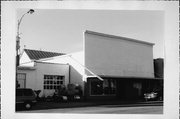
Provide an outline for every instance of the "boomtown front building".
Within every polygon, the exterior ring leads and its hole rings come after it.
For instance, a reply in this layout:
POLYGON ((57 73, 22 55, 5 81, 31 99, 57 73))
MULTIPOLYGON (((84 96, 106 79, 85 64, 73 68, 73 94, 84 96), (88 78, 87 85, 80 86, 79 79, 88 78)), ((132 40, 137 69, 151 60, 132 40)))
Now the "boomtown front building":
POLYGON ((41 90, 41 96, 45 95, 46 96, 51 94, 58 86, 62 84, 66 85, 70 83, 82 85, 83 91, 84 96, 88 99, 114 99, 116 98, 124 100, 131 99, 138 99, 142 98, 144 93, 156 89, 161 86, 163 81, 162 77, 160 78, 155 78, 153 56, 153 44, 148 42, 140 41, 133 39, 111 35, 90 31, 84 31, 84 47, 83 51, 70 54, 59 55, 51 57, 43 58, 26 63, 22 61, 18 71, 20 74, 24 74, 24 87, 28 88, 32 88, 34 90, 41 90))

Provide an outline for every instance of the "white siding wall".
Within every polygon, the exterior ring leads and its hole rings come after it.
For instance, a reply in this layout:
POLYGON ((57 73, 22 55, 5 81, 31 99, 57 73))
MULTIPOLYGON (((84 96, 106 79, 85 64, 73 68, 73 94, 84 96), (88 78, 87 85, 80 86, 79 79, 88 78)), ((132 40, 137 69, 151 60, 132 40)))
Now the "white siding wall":
POLYGON ((34 62, 30 60, 29 56, 25 53, 27 52, 23 52, 23 53, 20 59, 20 66, 24 66, 33 67, 34 66, 34 62))
POLYGON ((70 66, 70 83, 74 84, 78 84, 82 86, 83 90, 84 90, 84 85, 83 80, 84 82, 83 76, 84 75, 82 75, 72 66, 70 66))
MULTIPOLYGON (((36 87, 37 87, 41 89, 42 90, 43 90, 44 76, 45 75, 58 75, 65 76, 65 84, 66 86, 69 82, 69 65, 62 64, 58 64, 42 63, 36 63, 37 70, 36 71, 36 83, 35 81, 36 87)), ((46 93, 45 95, 47 95, 46 93)))
MULTIPOLYGON (((150 45, 145 43, 136 42, 128 40, 126 40, 116 37, 111 37, 85 32, 85 61, 85 66, 87 67, 96 74, 100 75, 117 76, 127 76, 138 77, 154 77, 153 64, 153 48, 151 44, 150 45)), ((87 71, 86 73, 90 75, 87 71)))

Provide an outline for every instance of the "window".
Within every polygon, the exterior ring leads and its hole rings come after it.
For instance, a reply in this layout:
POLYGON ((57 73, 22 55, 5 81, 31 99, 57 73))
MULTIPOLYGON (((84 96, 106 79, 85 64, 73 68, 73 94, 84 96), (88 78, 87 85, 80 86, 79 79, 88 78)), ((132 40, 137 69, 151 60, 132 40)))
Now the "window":
POLYGON ((116 81, 113 79, 104 79, 103 81, 99 80, 91 80, 91 84, 90 82, 91 86, 91 95, 111 95, 116 93, 116 81))
POLYGON ((26 79, 26 74, 22 73, 18 73, 17 75, 17 79, 22 80, 26 79))
POLYGON ((30 96, 34 95, 34 91, 33 93, 32 89, 16 89, 16 96, 30 96))
POLYGON ((101 81, 91 81, 91 95, 102 95, 103 93, 103 84, 102 86, 103 82, 101 81))
POLYGON ((23 96, 23 90, 16 89, 16 96, 23 96))
POLYGON ((64 82, 65 76, 55 75, 44 75, 44 89, 52 90, 53 89, 57 89, 61 86, 59 85, 64 85, 64 82))
POLYGON ((29 89, 25 89, 24 92, 24 96, 32 96, 33 95, 33 91, 29 89))

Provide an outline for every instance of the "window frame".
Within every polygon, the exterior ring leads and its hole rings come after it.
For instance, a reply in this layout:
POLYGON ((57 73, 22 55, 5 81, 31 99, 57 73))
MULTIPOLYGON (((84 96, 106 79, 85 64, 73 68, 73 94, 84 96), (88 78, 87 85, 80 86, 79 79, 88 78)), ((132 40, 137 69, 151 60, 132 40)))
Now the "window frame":
POLYGON ((43 89, 46 90, 56 90, 60 85, 64 85, 65 83, 65 75, 54 75, 44 74, 43 85, 43 89), (60 83, 57 82, 62 82, 62 84, 60 83))
MULTIPOLYGON (((116 79, 105 79, 103 80, 111 80, 111 84, 114 80, 115 84, 115 93, 113 94, 106 94, 104 93, 104 89, 103 84, 104 82, 98 79, 89 79, 89 92, 90 96, 116 96, 117 87, 116 86, 116 82, 117 84, 116 79), (101 81, 102 82, 102 86, 103 90, 102 88, 103 92, 102 94, 92 94, 92 87, 91 82, 100 82, 101 81)), ((109 81, 108 81, 108 85, 109 85, 109 81)))
POLYGON ((28 74, 24 73, 17 73, 17 81, 22 80, 24 80, 24 88, 26 88, 26 75, 28 74), (18 75, 19 76, 20 75, 24 75, 24 79, 19 79, 18 75))

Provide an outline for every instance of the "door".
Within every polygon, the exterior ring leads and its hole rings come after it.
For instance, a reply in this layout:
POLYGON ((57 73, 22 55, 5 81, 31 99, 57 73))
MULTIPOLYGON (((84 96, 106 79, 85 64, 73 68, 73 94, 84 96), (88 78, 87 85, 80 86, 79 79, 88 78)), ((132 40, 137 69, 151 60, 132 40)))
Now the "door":
POLYGON ((26 88, 26 84, 25 86, 26 83, 25 80, 26 82, 26 74, 24 73, 19 73, 17 74, 18 88, 26 88))

